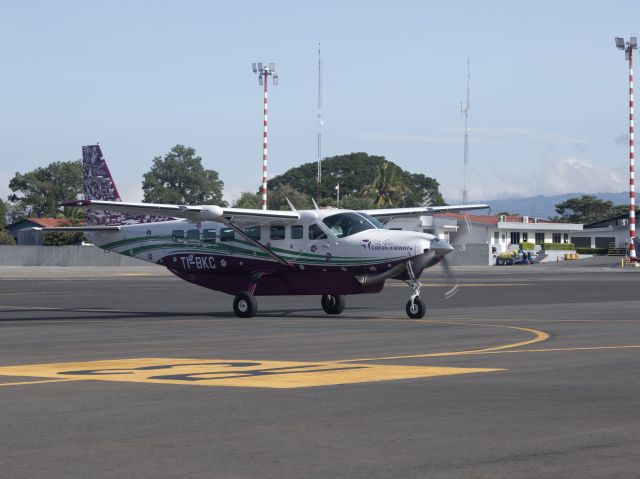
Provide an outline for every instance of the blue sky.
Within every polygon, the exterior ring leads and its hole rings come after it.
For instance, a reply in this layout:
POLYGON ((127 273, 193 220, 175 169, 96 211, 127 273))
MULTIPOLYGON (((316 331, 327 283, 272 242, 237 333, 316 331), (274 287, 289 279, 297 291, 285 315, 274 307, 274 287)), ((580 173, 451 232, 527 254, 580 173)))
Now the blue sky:
POLYGON ((614 36, 640 35, 640 2, 563 1, 514 2, 510 1, 333 1, 312 2, 272 0, 268 2, 29 1, 0 3, 0 194, 5 199, 12 176, 52 162, 79 159, 82 145, 100 142, 125 201, 141 200, 140 176, 150 168, 153 157, 163 155, 177 143, 194 147, 203 158, 205 167, 217 170, 225 183, 225 197, 231 201, 242 191, 256 191, 261 179, 262 93, 250 66, 253 61, 276 62, 281 84, 270 90, 269 159, 270 177, 316 158, 317 43, 321 41, 324 66, 324 157, 358 151, 385 156, 404 168, 436 178, 449 202, 461 198, 463 163, 463 119, 459 108, 466 89, 466 58, 471 58, 470 200, 576 192, 626 191, 628 185, 627 72, 623 54, 615 49, 614 36))

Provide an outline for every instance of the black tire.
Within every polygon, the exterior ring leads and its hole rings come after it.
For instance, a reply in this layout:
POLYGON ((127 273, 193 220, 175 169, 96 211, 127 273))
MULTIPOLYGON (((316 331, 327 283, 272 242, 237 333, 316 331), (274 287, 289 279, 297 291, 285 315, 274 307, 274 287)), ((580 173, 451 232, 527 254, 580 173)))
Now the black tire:
POLYGON ((326 294, 322 296, 321 301, 322 309, 328 314, 336 315, 342 313, 346 305, 346 299, 344 295, 334 295, 326 294))
POLYGON ((505 260, 501 258, 498 258, 497 260, 497 264, 499 265, 503 265, 505 264, 505 260))
POLYGON ((425 305, 419 297, 415 297, 413 301, 409 300, 406 305, 406 312, 408 316, 412 319, 419 319, 423 318, 426 312, 426 308, 425 305))
POLYGON ((235 298, 233 304, 234 313, 241 318, 249 318, 254 316, 257 311, 257 302, 255 297, 251 294, 247 292, 240 292, 235 298))

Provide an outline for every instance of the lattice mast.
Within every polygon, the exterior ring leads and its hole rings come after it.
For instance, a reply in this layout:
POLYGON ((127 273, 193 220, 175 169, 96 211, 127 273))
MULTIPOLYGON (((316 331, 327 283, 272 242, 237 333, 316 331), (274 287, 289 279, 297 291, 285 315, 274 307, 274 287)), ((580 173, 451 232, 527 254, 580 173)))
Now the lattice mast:
POLYGON ((264 86, 264 106, 263 129, 263 164, 262 187, 262 209, 267 210, 267 167, 268 145, 268 78, 271 76, 274 85, 278 85, 278 76, 275 72, 275 63, 269 63, 267 67, 261 63, 252 63, 252 69, 254 73, 258 75, 259 85, 264 86))
POLYGON ((323 125, 322 108, 322 68, 321 47, 319 42, 318 45, 318 80, 317 125, 317 197, 320 198, 321 194, 322 170, 322 129, 323 125))
POLYGON ((463 182, 462 204, 468 204, 468 163, 469 141, 469 127, 468 120, 470 108, 470 61, 468 57, 467 62, 467 77, 466 106, 463 107, 461 102, 461 112, 465 115, 464 136, 464 159, 463 182))

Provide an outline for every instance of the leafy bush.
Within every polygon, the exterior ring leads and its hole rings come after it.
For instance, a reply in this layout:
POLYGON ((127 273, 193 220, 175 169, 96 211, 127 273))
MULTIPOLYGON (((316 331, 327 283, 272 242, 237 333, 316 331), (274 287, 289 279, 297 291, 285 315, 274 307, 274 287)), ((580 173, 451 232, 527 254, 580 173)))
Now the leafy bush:
POLYGON ((576 252, 579 254, 584 254, 603 255, 608 253, 608 252, 607 248, 598 248, 583 247, 579 248, 576 248, 576 252))
POLYGON ((572 243, 544 243, 542 246, 543 250, 575 250, 575 245, 572 243))
POLYGON ((525 242, 521 242, 520 244, 520 248, 523 250, 529 250, 533 251, 535 248, 535 243, 525 242))
POLYGON ((4 230, 0 230, 0 245, 15 245, 16 243, 14 238, 8 231, 3 229, 4 230))

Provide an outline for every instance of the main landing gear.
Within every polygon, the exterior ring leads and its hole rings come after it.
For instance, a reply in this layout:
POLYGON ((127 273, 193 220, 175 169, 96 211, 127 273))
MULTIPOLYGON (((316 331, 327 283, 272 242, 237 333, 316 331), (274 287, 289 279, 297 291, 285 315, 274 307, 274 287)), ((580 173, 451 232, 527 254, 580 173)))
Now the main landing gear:
POLYGON ((328 314, 332 315, 336 315, 342 313, 345 307, 346 303, 346 299, 344 295, 336 295, 326 294, 322 296, 321 301, 322 309, 328 314))
POLYGON ((233 304, 234 313, 241 318, 249 318, 254 316, 257 311, 257 302, 255 296, 250 292, 240 292, 235 298, 233 304))
POLYGON ((426 306, 419 296, 421 284, 416 278, 410 261, 407 261, 407 270, 410 280, 405 282, 412 288, 412 293, 409 300, 406 305, 406 312, 409 317, 413 319, 421 319, 426 314, 426 306))

